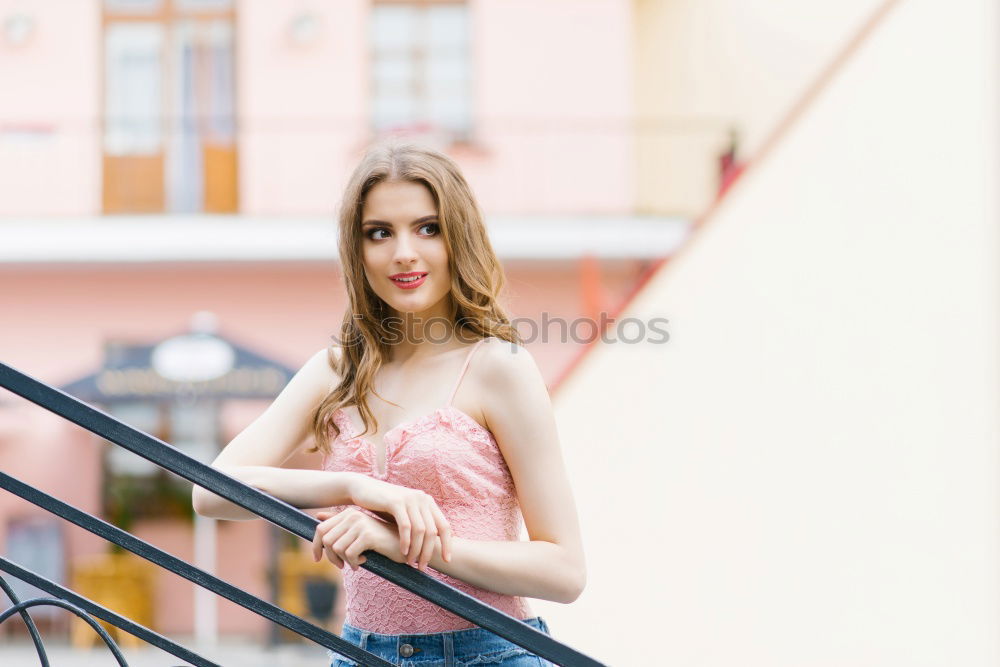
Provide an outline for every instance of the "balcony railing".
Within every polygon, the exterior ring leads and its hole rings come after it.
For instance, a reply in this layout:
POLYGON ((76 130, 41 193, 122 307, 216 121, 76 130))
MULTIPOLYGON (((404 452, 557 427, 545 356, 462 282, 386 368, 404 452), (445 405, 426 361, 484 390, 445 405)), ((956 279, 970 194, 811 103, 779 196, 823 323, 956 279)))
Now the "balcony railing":
MULTIPOLYGON (((138 430, 57 389, 0 362, 0 386, 252 512, 279 527, 310 542, 319 522, 308 514, 196 460, 164 442, 138 430)), ((311 640, 364 665, 391 665, 386 661, 301 618, 291 614, 173 556, 92 515, 82 511, 0 471, 0 487, 79 526, 311 640)), ((373 551, 367 551, 364 568, 413 593, 558 665, 598 666, 602 664, 538 630, 414 568, 393 561, 373 551)), ((0 570, 51 594, 55 598, 38 598, 20 602, 1 578, 2 587, 14 603, 0 617, 0 622, 19 612, 25 620, 43 666, 49 665, 40 637, 26 610, 37 605, 58 605, 84 618, 99 633, 121 666, 126 664, 120 650, 90 615, 97 617, 192 664, 205 666, 215 664, 166 638, 9 561, 0 558, 0 570)))

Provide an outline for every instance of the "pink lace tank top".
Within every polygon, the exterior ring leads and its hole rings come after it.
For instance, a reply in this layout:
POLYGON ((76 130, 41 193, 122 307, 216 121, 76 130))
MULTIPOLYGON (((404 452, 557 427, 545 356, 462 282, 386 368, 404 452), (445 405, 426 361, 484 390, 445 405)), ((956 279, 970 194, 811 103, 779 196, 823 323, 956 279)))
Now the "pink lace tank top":
MULTIPOLYGON (((519 539, 521 515, 511 474, 493 435, 470 416, 451 404, 480 340, 469 350, 445 406, 419 418, 396 426, 384 434, 384 470, 379 470, 374 442, 361 438, 342 408, 332 416, 342 433, 331 442, 331 453, 324 458, 323 468, 327 470, 357 472, 394 484, 422 490, 433 497, 448 520, 454 536, 473 540, 514 541, 519 539)), ((361 568, 355 571, 345 566, 343 573, 347 612, 346 622, 366 631, 384 634, 435 633, 476 627, 467 621, 361 568)), ((516 618, 525 619, 532 615, 525 599, 484 590, 429 568, 428 574, 516 618)))

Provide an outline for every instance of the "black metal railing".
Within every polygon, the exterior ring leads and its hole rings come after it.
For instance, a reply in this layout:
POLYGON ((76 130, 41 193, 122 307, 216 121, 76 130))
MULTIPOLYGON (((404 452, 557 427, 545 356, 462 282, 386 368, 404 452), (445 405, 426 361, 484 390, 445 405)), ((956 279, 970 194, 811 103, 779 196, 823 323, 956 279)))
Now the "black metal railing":
POLYGON ((364 660, 362 664, 389 665, 386 661, 381 660, 331 633, 248 593, 161 550, 102 520, 57 499, 0 471, 0 487, 74 524, 182 577, 293 631, 319 644, 359 661, 364 660))
MULTIPOLYGON (((308 514, 194 459, 166 443, 134 428, 56 388, 52 387, 0 362, 0 386, 254 513, 281 528, 311 542, 319 522, 308 514)), ((249 609, 363 665, 387 665, 391 664, 331 633, 254 596, 152 546, 98 518, 83 512, 1 472, 0 486, 27 500, 249 609)), ((376 552, 368 551, 362 567, 423 598, 542 657, 561 665, 600 666, 599 662, 525 623, 494 608, 414 568, 395 562, 376 552)), ((48 582, 52 586, 40 588, 194 664, 214 664, 170 642, 171 647, 186 653, 181 656, 159 640, 156 633, 114 615, 96 604, 48 582), (63 597, 63 592, 76 596, 73 600, 63 597)), ((27 619, 43 664, 47 664, 36 631, 27 619)), ((43 581, 40 577, 18 567, 19 572, 43 581)), ((5 560, 0 568, 19 578, 18 574, 11 572, 5 560)), ((2 617, 9 617, 18 603, 2 617)))
POLYGON ((48 667, 49 663, 40 636, 24 606, 47 604, 66 608, 87 622, 101 637, 120 665, 125 665, 124 658, 115 643, 102 627, 93 620, 92 616, 99 618, 198 667, 220 667, 216 664, 175 643, 169 639, 110 610, 74 592, 31 571, 19 566, 4 558, 0 558, 0 570, 16 578, 48 593, 56 598, 36 598, 21 603, 4 579, 0 576, 0 586, 12 601, 13 607, 0 616, 0 623, 10 617, 15 609, 19 610, 28 627, 42 666, 48 667))

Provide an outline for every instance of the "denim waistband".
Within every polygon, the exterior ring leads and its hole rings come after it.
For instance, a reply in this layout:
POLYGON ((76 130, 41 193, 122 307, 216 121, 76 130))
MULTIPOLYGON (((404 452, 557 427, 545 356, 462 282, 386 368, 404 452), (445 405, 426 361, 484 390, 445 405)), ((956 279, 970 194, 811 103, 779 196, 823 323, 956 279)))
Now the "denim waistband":
MULTIPOLYGON (((489 653, 510 651, 511 656, 529 652, 485 629, 475 628, 435 633, 413 634, 383 634, 366 631, 344 623, 341 637, 349 642, 378 656, 389 660, 396 664, 418 664, 422 661, 441 660, 448 664, 453 660, 462 660, 489 653), (400 657, 408 658, 413 661, 397 662, 400 657)), ((522 622, 550 635, 547 623, 540 617, 533 617, 522 622)), ((342 657, 330 651, 331 658, 342 657)))

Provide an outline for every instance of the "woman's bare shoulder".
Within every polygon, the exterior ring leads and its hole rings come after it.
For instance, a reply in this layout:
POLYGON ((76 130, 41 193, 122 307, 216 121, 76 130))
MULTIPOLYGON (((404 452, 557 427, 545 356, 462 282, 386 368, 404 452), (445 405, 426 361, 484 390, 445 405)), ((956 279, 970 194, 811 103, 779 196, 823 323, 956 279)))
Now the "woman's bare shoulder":
POLYGON ((515 449, 522 446, 530 448, 536 447, 538 440, 551 440, 554 423, 550 396, 543 376, 533 356, 523 345, 497 340, 483 345, 478 383, 484 424, 494 435, 504 456, 517 456, 515 449))
POLYGON ((323 388, 325 393, 331 392, 340 382, 339 369, 342 351, 339 345, 332 344, 315 352, 305 363, 299 372, 307 377, 319 387, 323 388))
POLYGON ((495 392, 497 385, 503 385, 509 388, 515 388, 519 385, 535 382, 541 375, 532 354, 522 345, 494 337, 485 340, 477 354, 477 374, 482 382, 495 392))

